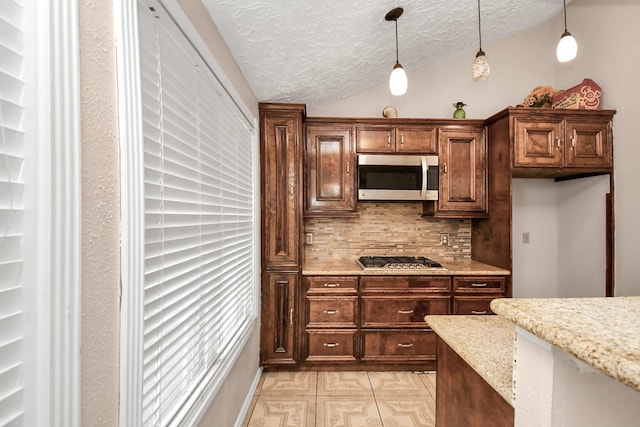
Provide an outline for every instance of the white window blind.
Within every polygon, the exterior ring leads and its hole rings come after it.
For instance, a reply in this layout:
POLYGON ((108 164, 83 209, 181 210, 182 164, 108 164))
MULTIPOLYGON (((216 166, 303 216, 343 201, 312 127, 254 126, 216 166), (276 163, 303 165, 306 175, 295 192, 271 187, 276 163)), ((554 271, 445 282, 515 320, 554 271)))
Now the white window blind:
POLYGON ((143 107, 145 227, 144 330, 142 401, 142 424, 146 426, 177 425, 207 384, 224 376, 235 348, 241 344, 256 316, 256 292, 254 182, 255 130, 194 49, 165 12, 155 5, 152 10, 141 2, 139 13, 139 27, 143 107))
POLYGON ((25 135, 23 118, 25 113, 24 98, 25 84, 23 80, 25 57, 24 32, 24 11, 21 2, 6 0, 0 8, 0 426, 23 426, 25 416, 24 375, 24 336, 25 332, 24 299, 25 295, 23 275, 23 242, 25 225, 23 219, 23 195, 24 185, 23 178, 25 135))

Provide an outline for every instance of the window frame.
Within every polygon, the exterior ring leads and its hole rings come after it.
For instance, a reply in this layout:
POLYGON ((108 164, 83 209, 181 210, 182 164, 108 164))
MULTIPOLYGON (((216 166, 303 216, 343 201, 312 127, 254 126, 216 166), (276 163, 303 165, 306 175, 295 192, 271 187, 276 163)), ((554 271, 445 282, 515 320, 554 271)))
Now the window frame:
MULTIPOLYGON (((138 3, 143 0, 124 0, 114 3, 117 41, 118 88, 121 158, 121 213, 122 235, 121 264, 122 284, 120 400, 120 425, 138 425, 142 417, 142 329, 144 269, 144 184, 141 83, 140 56, 140 46, 138 38, 138 3)), ((253 183, 254 205, 254 233, 255 237, 253 288, 256 318, 242 341, 224 364, 225 375, 215 379, 199 390, 199 397, 181 416, 182 425, 195 425, 204 414, 258 323, 259 309, 260 245, 260 217, 259 184, 256 178, 253 183)), ((160 1, 188 41, 192 45, 243 115, 255 130, 252 143, 254 176, 259 177, 259 156, 257 120, 244 103, 205 43, 175 0, 160 1)), ((150 0, 144 3, 157 2, 150 0)))

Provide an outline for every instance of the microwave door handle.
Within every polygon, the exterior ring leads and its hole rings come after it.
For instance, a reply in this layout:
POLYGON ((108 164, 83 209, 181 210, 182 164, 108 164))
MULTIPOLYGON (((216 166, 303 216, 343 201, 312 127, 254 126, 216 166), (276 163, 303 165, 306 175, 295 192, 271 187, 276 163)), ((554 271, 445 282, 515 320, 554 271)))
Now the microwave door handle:
POLYGON ((427 157, 425 156, 421 156, 422 178, 422 186, 420 195, 420 199, 423 200, 427 200, 427 184, 428 170, 427 157))

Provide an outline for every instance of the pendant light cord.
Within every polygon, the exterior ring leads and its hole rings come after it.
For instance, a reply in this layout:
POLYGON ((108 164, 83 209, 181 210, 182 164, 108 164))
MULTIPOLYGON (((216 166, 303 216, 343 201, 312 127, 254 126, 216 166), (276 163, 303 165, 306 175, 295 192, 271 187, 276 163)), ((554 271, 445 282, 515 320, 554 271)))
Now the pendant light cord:
POLYGON ((396 47, 396 64, 400 63, 399 62, 398 43, 398 34, 397 19, 394 20, 395 24, 395 29, 396 47))
POLYGON ((563 0, 563 4, 564 18, 564 27, 565 27, 564 31, 567 32, 567 26, 566 9, 566 0, 563 0))
POLYGON ((480 0, 478 0, 478 19, 479 37, 479 44, 480 44, 479 49, 480 51, 482 50, 482 46, 481 27, 481 21, 480 4, 480 0))

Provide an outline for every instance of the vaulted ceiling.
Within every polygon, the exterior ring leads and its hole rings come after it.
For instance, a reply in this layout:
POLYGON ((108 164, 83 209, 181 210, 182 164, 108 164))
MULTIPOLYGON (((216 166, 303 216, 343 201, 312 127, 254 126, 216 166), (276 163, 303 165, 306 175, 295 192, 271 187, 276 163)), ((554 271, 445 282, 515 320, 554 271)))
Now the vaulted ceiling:
MULTIPOLYGON (((384 20, 386 13, 396 7, 402 7, 405 13, 398 19, 399 61, 409 73, 449 56, 469 50, 470 67, 478 47, 478 0, 351 0, 345 1, 311 0, 202 0, 259 101, 264 102, 304 102, 310 110, 327 105, 340 99, 386 82, 395 62, 395 23, 384 20)), ((562 13, 562 0, 480 0, 483 48, 488 43, 540 24, 562 13)), ((557 28, 559 37, 564 28, 557 28)))

